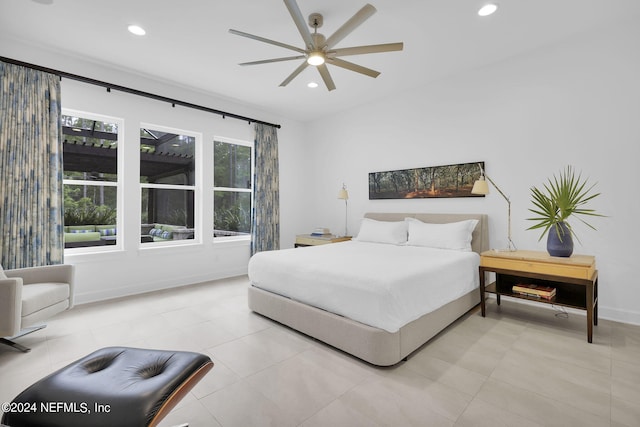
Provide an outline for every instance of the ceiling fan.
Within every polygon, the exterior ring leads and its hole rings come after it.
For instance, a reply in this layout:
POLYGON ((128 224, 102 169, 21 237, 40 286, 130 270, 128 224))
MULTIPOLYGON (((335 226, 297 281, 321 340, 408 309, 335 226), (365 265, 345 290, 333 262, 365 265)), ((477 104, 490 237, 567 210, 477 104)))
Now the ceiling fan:
POLYGON ((295 0, 283 0, 305 43, 305 47, 301 48, 232 29, 228 30, 230 33, 288 49, 299 53, 300 55, 242 63, 238 65, 245 66, 304 59, 304 62, 289 75, 280 85, 282 87, 286 86, 296 77, 310 65, 315 66, 318 70, 329 92, 337 88, 328 70, 327 64, 333 65, 375 78, 380 72, 338 58, 344 56, 397 51, 402 51, 403 43, 392 43, 340 48, 335 48, 336 45, 374 14, 377 9, 368 3, 328 38, 316 31, 323 25, 323 16, 318 13, 311 14, 306 22, 295 0), (307 24, 314 29, 313 33, 307 28, 307 24))

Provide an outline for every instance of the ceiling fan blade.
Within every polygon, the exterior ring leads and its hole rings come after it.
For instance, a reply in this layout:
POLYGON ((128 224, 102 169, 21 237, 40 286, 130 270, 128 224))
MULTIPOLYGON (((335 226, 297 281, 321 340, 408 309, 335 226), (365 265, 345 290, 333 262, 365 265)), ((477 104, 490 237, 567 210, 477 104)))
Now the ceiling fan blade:
POLYGON ((232 34, 237 35, 270 44, 274 45, 288 49, 301 53, 305 54, 305 50, 301 49, 297 47, 265 38, 247 33, 231 29, 228 30, 232 34))
POLYGON ((330 63, 333 65, 366 75, 375 78, 380 75, 380 72, 358 65, 353 63, 336 58, 332 58, 334 59, 329 59, 330 63))
POLYGON ((271 63, 288 61, 293 60, 304 59, 307 57, 303 55, 299 55, 299 56, 288 57, 278 58, 263 60, 248 62, 238 64, 242 66, 257 65, 271 63))
POLYGON ((309 64, 305 61, 298 67, 298 68, 281 83, 280 86, 281 87, 287 86, 289 83, 303 71, 304 71, 309 64))
POLYGON ((291 15, 293 20, 297 27, 308 49, 314 49, 314 44, 308 25, 299 8, 295 0, 284 0, 284 2, 291 15))
POLYGON ((328 48, 331 48, 338 43, 363 23, 376 12, 375 7, 370 4, 367 4, 361 9, 332 35, 325 41, 328 48))
POLYGON ((331 91, 336 89, 336 87, 327 67, 326 64, 327 63, 317 66, 317 68, 328 90, 331 91))
POLYGON ((338 56, 344 56, 377 53, 396 51, 400 51, 403 50, 403 42, 393 43, 372 45, 352 47, 335 49, 327 52, 329 55, 338 56))

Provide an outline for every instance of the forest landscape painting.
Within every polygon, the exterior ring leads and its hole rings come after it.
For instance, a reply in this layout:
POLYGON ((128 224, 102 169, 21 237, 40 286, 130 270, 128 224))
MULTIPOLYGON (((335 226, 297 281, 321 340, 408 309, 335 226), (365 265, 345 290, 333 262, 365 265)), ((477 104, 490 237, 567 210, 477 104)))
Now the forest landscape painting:
POLYGON ((432 198, 473 197, 485 197, 482 195, 471 194, 474 182, 481 176, 481 167, 484 171, 484 162, 469 163, 418 168, 401 170, 369 173, 369 199, 399 199, 432 198))

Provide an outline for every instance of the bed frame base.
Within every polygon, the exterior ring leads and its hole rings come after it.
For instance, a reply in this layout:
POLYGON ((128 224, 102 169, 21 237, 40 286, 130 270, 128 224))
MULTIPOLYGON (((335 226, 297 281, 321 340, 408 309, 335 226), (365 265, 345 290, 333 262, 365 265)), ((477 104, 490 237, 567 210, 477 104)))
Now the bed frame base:
MULTIPOLYGON (((255 287, 249 286, 248 304, 251 310, 342 350, 374 365, 383 366, 391 366, 403 360, 437 334, 481 302, 478 288, 432 312, 425 315, 405 325, 397 333, 391 333, 296 301, 255 287)), ((486 214, 434 213, 366 213, 365 217, 382 221, 401 221, 408 217, 431 223, 447 223, 477 218, 478 223, 472 234, 472 250, 478 254, 489 249, 488 218, 486 214)))
POLYGON ((248 303, 251 310, 346 352, 374 365, 381 366, 391 366, 407 358, 410 354, 468 311, 479 304, 479 293, 476 289, 433 312, 425 315, 407 324, 397 332, 393 333, 363 324, 352 320, 255 287, 250 286, 248 290, 248 303))

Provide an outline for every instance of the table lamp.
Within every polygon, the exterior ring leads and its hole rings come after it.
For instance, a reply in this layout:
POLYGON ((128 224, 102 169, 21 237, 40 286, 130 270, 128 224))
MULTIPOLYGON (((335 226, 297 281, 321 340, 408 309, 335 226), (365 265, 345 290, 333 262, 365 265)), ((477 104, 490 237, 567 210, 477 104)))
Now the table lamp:
POLYGON ((348 192, 346 188, 346 185, 343 183, 342 187, 339 191, 338 196, 337 198, 345 201, 345 232, 344 236, 348 236, 347 223, 347 206, 349 195, 348 197, 348 192))

